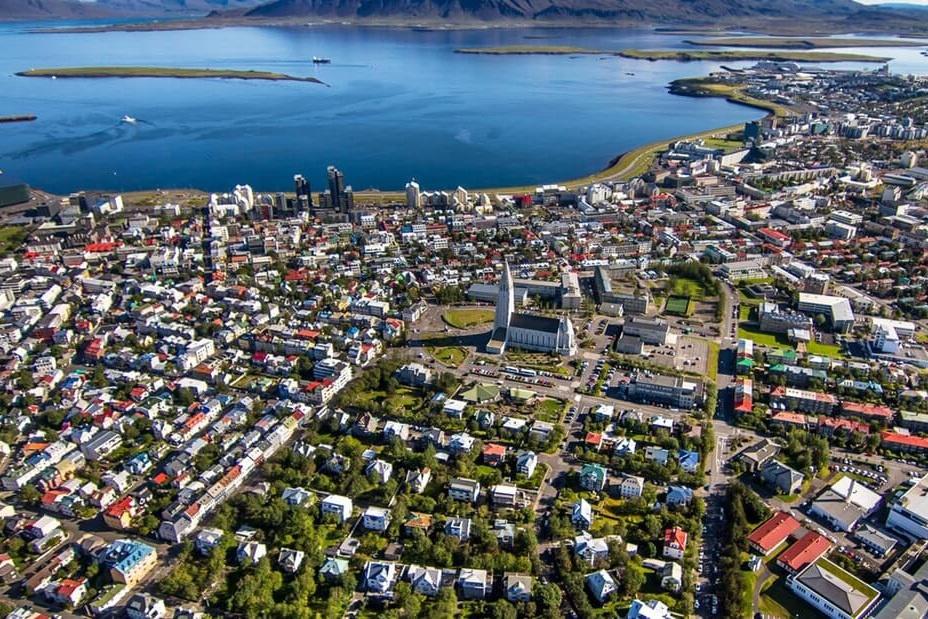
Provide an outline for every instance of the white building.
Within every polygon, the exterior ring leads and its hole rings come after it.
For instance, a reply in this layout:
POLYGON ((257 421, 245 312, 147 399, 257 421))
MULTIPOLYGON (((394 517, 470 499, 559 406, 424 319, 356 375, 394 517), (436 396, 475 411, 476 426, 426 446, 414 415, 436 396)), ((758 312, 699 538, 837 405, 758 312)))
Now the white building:
POLYGON ((626 475, 620 484, 620 496, 625 499, 632 498, 636 498, 641 496, 644 488, 645 479, 642 477, 631 475, 626 475))
POLYGON ((902 497, 892 506, 886 523, 889 528, 899 531, 915 539, 928 539, 928 475, 926 475, 904 493, 902 497))
POLYGON ((345 522, 351 515, 353 508, 353 503, 351 499, 347 497, 333 494, 326 497, 320 502, 320 508, 322 515, 334 514, 339 523, 345 522))
POLYGON ((494 329, 487 347, 488 352, 502 354, 509 347, 574 356, 578 350, 572 322, 565 315, 558 318, 529 314, 515 313, 514 287, 512 275, 507 261, 500 280, 495 313, 494 329))
POLYGON ((870 613, 879 596, 879 591, 861 581, 827 559, 822 558, 808 566, 796 576, 787 578, 787 584, 791 591, 819 612, 832 619, 858 619, 870 613))

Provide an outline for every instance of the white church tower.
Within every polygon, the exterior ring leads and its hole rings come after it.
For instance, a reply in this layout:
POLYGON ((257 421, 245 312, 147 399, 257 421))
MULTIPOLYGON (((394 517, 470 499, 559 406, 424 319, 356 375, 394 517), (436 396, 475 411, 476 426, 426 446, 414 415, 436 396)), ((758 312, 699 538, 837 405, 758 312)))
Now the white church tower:
POLYGON ((504 267, 500 282, 495 314, 494 329, 507 329, 509 328, 514 306, 514 287, 511 272, 507 261, 504 261, 504 267))

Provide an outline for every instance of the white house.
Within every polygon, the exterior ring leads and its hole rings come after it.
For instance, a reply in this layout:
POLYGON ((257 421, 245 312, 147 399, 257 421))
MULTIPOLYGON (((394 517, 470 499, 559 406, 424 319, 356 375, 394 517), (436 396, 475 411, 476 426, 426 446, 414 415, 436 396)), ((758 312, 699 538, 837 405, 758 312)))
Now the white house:
POLYGON ((385 561, 368 561, 365 566, 364 573, 364 588, 369 592, 379 594, 385 594, 391 591, 396 582, 398 575, 397 563, 385 561))
POLYGON ((571 521, 574 525, 574 526, 582 530, 588 529, 591 527, 593 518, 592 506, 584 499, 580 499, 572 506, 571 521))
POLYGON ((382 532, 388 528, 391 520, 390 510, 386 508, 371 506, 363 512, 363 525, 366 530, 382 532))
POLYGON ((531 451, 524 451, 517 456, 516 467, 517 474, 527 477, 531 477, 536 469, 538 461, 537 455, 531 451))
POLYGON ((440 590, 442 575, 441 569, 432 567, 424 567, 416 565, 410 565, 407 571, 406 576, 410 583, 414 592, 431 597, 437 596, 440 590))
POLYGON ((622 480, 620 487, 620 496, 625 499, 632 498, 636 498, 641 496, 644 488, 645 481, 643 477, 631 475, 626 475, 622 480))
POLYGON ((609 573, 605 570, 599 570, 586 576, 585 579, 587 586, 598 602, 602 603, 606 601, 617 589, 616 583, 609 573))
POLYGON ((353 504, 351 499, 347 497, 333 494, 326 497, 320 502, 320 509, 323 516, 331 514, 335 515, 338 522, 343 523, 351 516, 353 508, 353 504))

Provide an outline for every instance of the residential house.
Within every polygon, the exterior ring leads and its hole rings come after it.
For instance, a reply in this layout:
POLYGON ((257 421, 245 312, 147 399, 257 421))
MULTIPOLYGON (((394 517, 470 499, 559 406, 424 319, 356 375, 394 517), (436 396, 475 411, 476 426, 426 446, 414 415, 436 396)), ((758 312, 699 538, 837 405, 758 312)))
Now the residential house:
POLYGON ((484 599, 490 590, 490 582, 487 570, 477 569, 469 569, 465 568, 460 570, 459 576, 457 582, 461 598, 467 600, 480 599, 484 599))
POLYGON ((407 571, 406 576, 410 583, 414 592, 430 597, 434 597, 439 594, 442 580, 442 573, 441 569, 432 567, 424 567, 416 565, 410 565, 407 571))
POLYGON ((370 531, 385 532, 389 526, 391 519, 390 509, 380 507, 369 506, 363 513, 363 524, 364 528, 370 531))
POLYGON ((453 537, 461 541, 467 541, 470 537, 472 521, 468 518, 464 518, 452 517, 447 520, 444 527, 444 531, 446 535, 453 537))
POLYGON ((322 516, 333 515, 337 523, 342 523, 352 516, 353 505, 352 500, 347 497, 339 495, 329 495, 320 502, 320 508, 322 516))
POLYGON ((665 500, 666 504, 671 506, 678 505, 684 506, 689 504, 692 500, 694 495, 692 489, 682 486, 672 485, 668 487, 668 491, 665 500))
POLYGON ((686 532, 679 527, 674 527, 665 529, 662 556, 666 558, 682 560, 685 552, 688 536, 686 532))
POLYGON ((572 505, 571 521, 577 529, 585 530, 591 527, 593 519, 593 515, 592 506, 586 500, 581 498, 572 505))
POLYGON ((596 600, 601 604, 605 602, 609 597, 617 591, 617 587, 616 583, 610 574, 605 569, 601 569, 586 576, 585 581, 588 588, 596 600))
POLYGON ((507 600, 514 603, 521 602, 527 602, 531 600, 532 596, 533 578, 529 575, 507 572, 503 578, 503 586, 507 600))
POLYGON ((579 473, 579 482, 581 487, 585 489, 597 492, 601 492, 605 486, 607 478, 607 473, 605 468, 599 465, 586 463, 582 466, 579 473))
POLYGON ((533 451, 524 451, 519 454, 516 461, 516 470, 517 474, 530 478, 534 473, 538 463, 538 457, 533 451))
POLYGON ((385 561, 368 561, 365 566, 363 576, 364 589, 370 593, 383 595, 391 592, 395 584, 398 577, 397 563, 385 561))
POLYGON ((781 494, 793 494, 798 493, 802 486, 805 477, 799 472, 786 465, 778 460, 774 459, 769 461, 761 467, 759 474, 762 481, 777 492, 781 494))
POLYGON ((476 503, 480 492, 480 484, 476 480, 464 478, 455 478, 449 483, 448 496, 454 500, 472 503, 476 503))
POLYGON ((622 499, 636 498, 641 496, 644 488, 645 481, 643 477, 626 474, 619 485, 620 495, 622 499))
POLYGON ((299 569, 305 557, 305 553, 301 551, 284 547, 281 547, 278 558, 278 563, 283 571, 290 574, 295 574, 299 569))

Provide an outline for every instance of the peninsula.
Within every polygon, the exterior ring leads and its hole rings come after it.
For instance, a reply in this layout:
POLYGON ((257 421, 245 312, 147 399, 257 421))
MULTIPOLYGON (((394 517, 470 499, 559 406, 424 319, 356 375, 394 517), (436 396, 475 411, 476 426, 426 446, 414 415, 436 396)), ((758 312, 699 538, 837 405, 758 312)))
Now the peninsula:
POLYGON ((887 61, 891 58, 861 54, 832 52, 790 51, 722 50, 643 50, 638 49, 606 50, 566 46, 524 45, 475 48, 459 48, 454 52, 466 54, 501 55, 589 55, 612 56, 653 61, 663 60, 684 61, 747 61, 768 60, 786 62, 870 62, 879 63, 887 61))
POLYGON ((759 61, 763 60, 785 62, 869 62, 880 63, 888 61, 892 58, 864 54, 832 52, 783 51, 727 50, 701 50, 697 51, 679 50, 649 50, 627 49, 617 53, 621 57, 653 61, 664 60, 689 61, 716 61, 720 60, 733 61, 759 61))
POLYGON ((308 82, 322 84, 325 83, 313 77, 302 77, 273 72, 249 70, 174 68, 165 67, 62 67, 33 69, 16 73, 17 76, 28 77, 59 78, 178 78, 183 79, 206 78, 253 80, 308 82))
POLYGON ((689 44, 701 46, 747 47, 758 48, 799 49, 881 47, 911 47, 928 46, 928 41, 922 41, 907 39, 834 38, 828 37, 784 37, 762 36, 740 36, 738 37, 713 37, 689 40, 683 41, 689 44))

